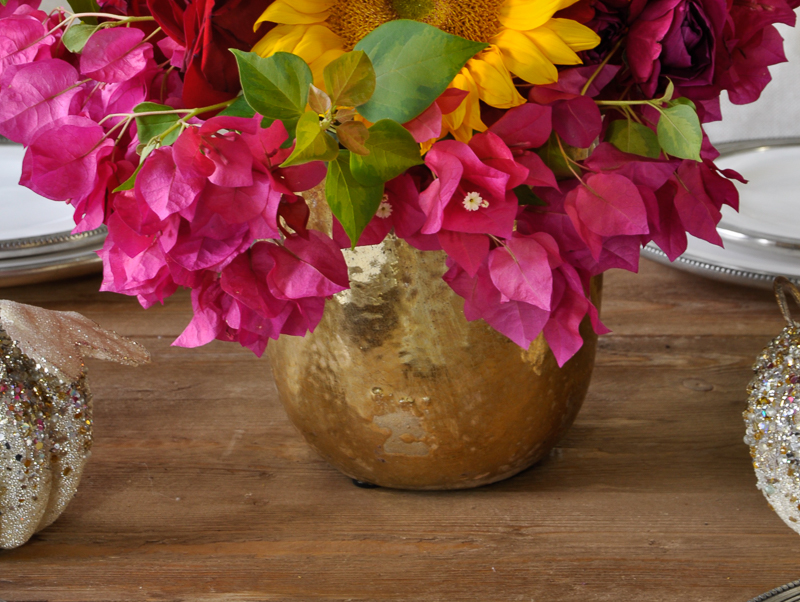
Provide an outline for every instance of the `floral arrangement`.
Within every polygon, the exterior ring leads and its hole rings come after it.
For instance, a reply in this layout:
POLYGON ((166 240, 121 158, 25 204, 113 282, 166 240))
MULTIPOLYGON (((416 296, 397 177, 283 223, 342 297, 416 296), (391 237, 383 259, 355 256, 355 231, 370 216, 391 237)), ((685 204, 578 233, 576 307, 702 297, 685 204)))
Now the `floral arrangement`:
POLYGON ((588 294, 590 278, 614 267, 637 271, 640 246, 654 240, 672 260, 685 251, 688 233, 721 245, 716 229, 722 204, 737 207, 736 173, 718 170, 701 124, 720 119, 719 98, 724 89, 735 104, 755 101, 770 78, 767 66, 786 60, 774 23, 794 24, 796 0, 195 0, 70 0, 71 10, 39 11, 38 0, 0 0, 0 134, 27 147, 21 183, 46 197, 73 205, 78 232, 107 225, 102 289, 136 296, 144 307, 163 301, 179 287, 191 288, 194 317, 175 344, 197 347, 214 339, 235 340, 259 354, 279 334, 304 335, 320 322, 326 298, 350 286, 342 249, 378 243, 391 232, 421 250, 447 252, 446 283, 464 299, 467 320, 482 319, 524 348, 542 332, 561 365, 581 347, 579 324, 588 314, 598 332, 604 330, 588 294), (308 228, 310 209, 300 193, 322 184, 334 218, 330 234, 308 228))

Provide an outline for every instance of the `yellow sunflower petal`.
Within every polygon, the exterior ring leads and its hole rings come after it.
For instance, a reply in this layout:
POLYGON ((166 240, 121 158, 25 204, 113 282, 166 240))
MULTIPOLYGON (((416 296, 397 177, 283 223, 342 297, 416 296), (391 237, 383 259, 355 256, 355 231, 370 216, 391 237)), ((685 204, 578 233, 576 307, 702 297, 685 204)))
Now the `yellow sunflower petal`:
POLYGON ((456 76, 449 87, 457 88, 468 92, 467 96, 456 110, 443 116, 443 127, 442 136, 452 133, 456 140, 467 142, 471 139, 474 130, 483 131, 489 128, 481 121, 478 88, 475 81, 466 66, 456 76))
POLYGON ((530 83, 539 85, 553 83, 558 80, 558 73, 556 68, 553 64, 536 46, 528 37, 518 31, 507 29, 502 31, 494 38, 494 42, 502 53, 505 64, 512 73, 530 83))
POLYGON ((507 0, 500 9, 498 17, 501 24, 507 28, 520 31, 535 29, 545 24, 553 15, 557 11, 564 7, 565 1, 569 1, 569 5, 576 0, 507 0))
POLYGON ((285 24, 306 24, 323 22, 329 15, 329 9, 335 4, 335 0, 295 0, 290 4, 282 0, 277 0, 268 7, 255 23, 256 29, 260 23, 267 21, 285 24))
POLYGON ((323 55, 331 50, 343 49, 343 42, 341 38, 325 26, 316 24, 308 27, 305 35, 299 40, 297 44, 291 52, 296 54, 305 60, 309 64, 317 60, 323 55))
POLYGON ((505 65, 500 51, 496 46, 492 46, 474 58, 469 60, 466 66, 476 83, 480 99, 492 106, 505 109, 511 108, 526 103, 525 98, 521 96, 514 86, 511 73, 505 65))
POLYGON ((299 27, 287 25, 278 25, 272 29, 260 40, 253 47, 252 51, 263 57, 270 56, 276 52, 291 52, 291 49, 295 47, 300 38, 306 33, 308 26, 302 26, 299 27))
POLYGON ((275 27, 254 46, 253 51, 262 56, 269 56, 277 52, 287 52, 296 54, 302 58, 308 63, 318 60, 321 56, 330 50, 343 48, 342 39, 325 26, 317 24, 310 25, 280 25, 275 27))
POLYGON ((575 21, 569 19, 553 18, 544 26, 554 32, 574 51, 578 52, 591 49, 597 46, 601 40, 599 36, 591 29, 575 21))
POLYGON ((524 36, 531 40, 547 59, 551 62, 558 65, 570 65, 579 64, 582 62, 576 53, 553 31, 545 26, 533 30, 522 32, 524 36))
POLYGON ((343 48, 334 48, 324 52, 316 59, 308 63, 311 69, 314 81, 316 87, 326 91, 324 79, 324 70, 326 66, 346 52, 343 48))

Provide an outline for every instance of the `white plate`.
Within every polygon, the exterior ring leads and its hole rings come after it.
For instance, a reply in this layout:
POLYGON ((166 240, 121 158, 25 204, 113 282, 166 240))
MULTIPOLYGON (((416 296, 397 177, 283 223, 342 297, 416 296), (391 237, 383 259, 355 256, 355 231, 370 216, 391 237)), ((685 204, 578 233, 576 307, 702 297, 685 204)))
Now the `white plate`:
POLYGON ((98 271, 101 263, 94 252, 101 247, 105 236, 105 227, 89 232, 73 235, 73 208, 65 203, 47 199, 18 184, 24 153, 23 147, 0 139, 0 287, 45 281, 98 271))
POLYGON ((0 217, 0 242, 24 238, 42 237, 58 233, 69 233, 74 228, 73 215, 73 208, 64 202, 55 202, 40 196, 29 189, 18 184, 21 172, 22 161, 25 151, 22 146, 9 144, 0 144, 0 217))
POLYGON ((734 169, 748 179, 748 184, 735 183, 740 193, 740 210, 738 214, 729 207, 723 207, 719 231, 726 248, 721 248, 690 236, 687 251, 673 263, 652 243, 643 249, 644 256, 680 269, 720 280, 770 289, 774 276, 783 275, 800 284, 800 139, 780 140, 756 140, 722 144, 719 148, 722 154, 716 163, 721 169, 734 169))

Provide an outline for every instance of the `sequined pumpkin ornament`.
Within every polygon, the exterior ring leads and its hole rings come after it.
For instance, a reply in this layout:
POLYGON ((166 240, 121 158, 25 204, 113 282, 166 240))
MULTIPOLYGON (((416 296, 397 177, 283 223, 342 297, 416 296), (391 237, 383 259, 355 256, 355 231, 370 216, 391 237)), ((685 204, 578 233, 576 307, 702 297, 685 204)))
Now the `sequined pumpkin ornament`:
POLYGON ((75 494, 92 445, 92 403, 83 358, 91 357, 135 365, 149 361, 149 355, 143 347, 98 327, 95 323, 77 313, 52 311, 7 301, 0 301, 0 547, 8 549, 22 545, 35 533, 55 521, 75 494))
POLYGON ((800 291, 786 278, 780 277, 775 280, 775 292, 778 303, 788 325, 757 357, 753 367, 755 375, 748 386, 748 406, 743 415, 746 427, 745 443, 749 444, 757 481, 757 485, 773 508, 789 527, 800 534, 800 324, 792 319, 786 300, 787 291, 800 303, 800 291))

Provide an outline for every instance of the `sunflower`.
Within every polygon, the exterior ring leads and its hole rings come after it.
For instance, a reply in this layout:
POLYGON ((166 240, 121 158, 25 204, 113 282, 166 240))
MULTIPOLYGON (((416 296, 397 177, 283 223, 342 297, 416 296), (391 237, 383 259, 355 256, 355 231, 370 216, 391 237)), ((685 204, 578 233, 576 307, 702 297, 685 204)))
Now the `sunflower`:
POLYGON ((554 83, 559 76, 555 65, 573 65, 581 62, 576 52, 596 47, 600 39, 591 29, 571 20, 552 17, 558 11, 572 4, 577 0, 275 0, 255 23, 270 22, 278 24, 252 48, 263 57, 282 51, 297 54, 310 65, 317 86, 322 87, 322 72, 326 65, 353 47, 372 30, 389 21, 404 18, 424 22, 454 35, 489 44, 488 48, 471 58, 449 86, 468 92, 467 97, 457 109, 443 118, 443 135, 450 132, 456 139, 467 142, 475 131, 484 131, 488 127, 481 121, 479 100, 505 110, 525 103, 513 82, 515 76, 533 85, 554 83))

